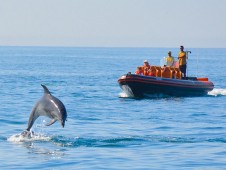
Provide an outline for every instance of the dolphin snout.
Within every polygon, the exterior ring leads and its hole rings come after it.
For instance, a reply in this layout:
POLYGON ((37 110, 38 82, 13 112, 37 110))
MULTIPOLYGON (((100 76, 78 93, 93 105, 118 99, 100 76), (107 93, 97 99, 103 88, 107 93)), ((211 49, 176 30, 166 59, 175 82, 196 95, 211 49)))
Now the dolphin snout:
POLYGON ((61 124, 64 129, 65 123, 64 121, 63 121, 61 121, 61 124))

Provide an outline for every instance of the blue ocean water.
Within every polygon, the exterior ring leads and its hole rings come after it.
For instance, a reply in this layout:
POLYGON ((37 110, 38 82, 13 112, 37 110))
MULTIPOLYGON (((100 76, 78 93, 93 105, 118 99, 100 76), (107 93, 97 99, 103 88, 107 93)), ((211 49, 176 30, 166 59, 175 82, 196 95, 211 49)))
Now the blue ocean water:
POLYGON ((126 169, 226 169, 226 86, 225 82, 226 76, 226 49, 187 49, 192 51, 188 60, 188 76, 208 77, 215 85, 215 89, 206 96, 198 97, 152 97, 140 99, 134 99, 126 96, 119 87, 117 83, 118 78, 129 71, 134 72, 138 65, 142 65, 144 59, 148 59, 151 65, 159 65, 160 59, 166 55, 170 49, 175 57, 179 49, 173 48, 87 48, 53 47, 0 47, 0 74, 1 78, 0 103, 0 169, 126 169), (63 129, 58 122, 49 127, 44 126, 50 119, 41 116, 35 123, 32 129, 36 134, 30 139, 25 139, 16 137, 26 128, 30 112, 35 103, 43 94, 43 90, 40 84, 45 84, 54 96, 58 97, 65 105, 68 113, 68 121, 63 129))

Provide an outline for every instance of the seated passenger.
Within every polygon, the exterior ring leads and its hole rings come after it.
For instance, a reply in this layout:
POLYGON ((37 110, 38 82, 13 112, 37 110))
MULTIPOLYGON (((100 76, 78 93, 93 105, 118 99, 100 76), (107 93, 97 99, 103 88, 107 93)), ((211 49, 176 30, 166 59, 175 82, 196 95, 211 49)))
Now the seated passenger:
POLYGON ((149 69, 148 68, 144 68, 144 75, 147 76, 148 76, 149 72, 149 69))
POLYGON ((137 71, 136 69, 135 74, 140 75, 144 75, 143 72, 143 71, 142 67, 137 67, 137 71))
POLYGON ((154 71, 153 73, 152 67, 150 70, 149 68, 149 72, 148 75, 151 76, 155 76, 154 71))
POLYGON ((168 78, 172 78, 172 71, 169 66, 165 66, 164 64, 164 68, 163 66, 161 73, 161 77, 168 78))
POLYGON ((175 62, 174 58, 171 54, 171 50, 170 52, 169 50, 168 55, 166 58, 166 66, 171 66, 169 67, 174 66, 174 62, 175 62))
POLYGON ((144 75, 147 76, 155 76, 154 71, 153 73, 152 69, 150 69, 146 68, 144 71, 144 75))
POLYGON ((161 66, 161 72, 164 72, 167 66, 165 64, 162 68, 161 66))
POLYGON ((148 61, 149 60, 144 60, 144 65, 143 66, 145 71, 145 67, 146 68, 150 69, 151 66, 150 65, 148 61))
POLYGON ((148 64, 150 63, 146 60, 144 60, 143 71, 144 71, 144 75, 147 76, 149 73, 149 69, 152 67, 148 64))
POLYGON ((164 70, 165 69, 167 65, 162 65, 164 66, 160 69, 164 70))

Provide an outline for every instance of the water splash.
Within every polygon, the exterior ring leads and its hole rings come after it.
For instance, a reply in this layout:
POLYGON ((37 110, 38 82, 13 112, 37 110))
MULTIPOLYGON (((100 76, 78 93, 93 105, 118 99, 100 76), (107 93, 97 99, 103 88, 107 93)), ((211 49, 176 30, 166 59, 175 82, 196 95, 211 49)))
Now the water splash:
POLYGON ((119 96, 120 97, 125 98, 129 98, 134 97, 132 90, 126 85, 122 85, 121 87, 123 90, 124 91, 120 93, 119 96))
POLYGON ((145 98, 150 99, 155 99, 170 98, 175 98, 173 95, 173 97, 169 95, 161 93, 159 94, 143 94, 143 96, 141 97, 134 97, 133 94, 125 92, 126 91, 121 91, 123 92, 119 93, 119 97, 122 98, 130 98, 141 99, 145 98))
POLYGON ((208 92, 208 95, 215 96, 225 96, 226 94, 226 89, 213 89, 212 91, 208 92))
POLYGON ((119 93, 119 97, 122 98, 129 98, 133 96, 131 96, 123 91, 124 92, 119 93))
POLYGON ((50 141, 51 139, 51 137, 38 133, 36 133, 29 137, 27 136, 25 136, 20 133, 21 134, 16 134, 11 136, 8 138, 6 139, 9 141, 15 143, 31 142, 34 141, 50 141))

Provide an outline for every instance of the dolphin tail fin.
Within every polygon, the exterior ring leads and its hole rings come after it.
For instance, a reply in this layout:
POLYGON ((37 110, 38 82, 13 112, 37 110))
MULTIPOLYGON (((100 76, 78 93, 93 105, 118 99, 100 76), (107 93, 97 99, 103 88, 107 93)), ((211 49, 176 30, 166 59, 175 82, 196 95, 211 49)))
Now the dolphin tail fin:
POLYGON ((45 85, 41 84, 42 88, 43 86, 44 92, 44 93, 51 94, 47 87, 45 85))
POLYGON ((57 121, 56 119, 52 119, 48 124, 45 125, 48 126, 49 126, 53 124, 57 121))

